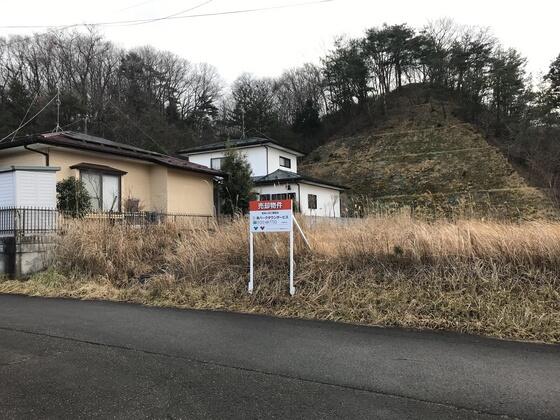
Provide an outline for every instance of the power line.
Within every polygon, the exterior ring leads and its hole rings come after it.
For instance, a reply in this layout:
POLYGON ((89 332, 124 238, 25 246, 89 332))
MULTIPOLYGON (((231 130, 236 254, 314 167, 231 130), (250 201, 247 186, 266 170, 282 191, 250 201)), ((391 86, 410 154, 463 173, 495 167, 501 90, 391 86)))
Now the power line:
POLYGON ((156 18, 150 18, 131 20, 92 22, 86 22, 61 25, 1 25, 0 29, 58 29, 62 30, 75 27, 84 26, 130 26, 130 24, 145 24, 163 20, 170 20, 196 18, 251 13, 300 7, 328 3, 336 0, 318 0, 293 4, 256 8, 234 10, 208 13, 184 15, 173 15, 156 18))
POLYGON ((60 98, 60 87, 58 84, 57 89, 57 118, 56 127, 54 131, 56 132, 61 131, 60 124, 60 107, 61 103, 60 98))
POLYGON ((116 110, 129 120, 130 123, 135 127, 150 140, 158 147, 164 152, 162 153, 169 155, 169 152, 158 142, 151 136, 147 133, 133 120, 115 104, 111 101, 108 101, 108 104, 114 107, 115 111, 116 110))
POLYGON ((55 95, 47 104, 32 117, 26 122, 23 124, 17 129, 13 131, 9 134, 0 140, 1 143, 3 141, 21 129, 29 124, 35 118, 41 113, 56 99, 57 99, 58 95, 55 95))
POLYGON ((169 19, 197 9, 206 5, 212 2, 214 0, 208 0, 194 6, 176 13, 163 17, 159 18, 155 18, 149 21, 145 22, 134 23, 124 26, 134 26, 142 24, 155 22, 157 21, 169 19))
POLYGON ((15 131, 11 140, 13 141, 15 137, 19 131, 22 127, 22 125, 27 117, 31 108, 35 102, 38 96, 38 93, 36 93, 33 99, 28 107, 24 116, 20 122, 19 126, 18 127, 15 131))
POLYGON ((65 131, 65 129, 72 126, 82 122, 84 121, 84 118, 82 118, 75 120, 75 121, 68 124, 64 125, 60 127, 59 127, 61 131, 65 131))

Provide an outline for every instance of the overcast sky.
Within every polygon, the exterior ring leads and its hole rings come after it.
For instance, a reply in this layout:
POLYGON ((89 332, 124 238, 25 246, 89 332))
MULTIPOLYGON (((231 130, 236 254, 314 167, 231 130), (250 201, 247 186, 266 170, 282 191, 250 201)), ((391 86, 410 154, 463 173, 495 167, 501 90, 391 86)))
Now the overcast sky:
MULTIPOLYGON (((103 26, 100 31, 122 48, 149 45, 171 51, 193 62, 207 62, 216 66, 227 83, 243 72, 250 72, 260 76, 277 76, 285 69, 297 66, 309 61, 316 62, 327 52, 337 35, 360 36, 366 28, 386 23, 407 23, 418 28, 430 20, 448 17, 462 24, 489 26, 504 46, 517 48, 529 61, 528 70, 535 75, 545 72, 549 64, 560 52, 560 1, 544 0, 519 1, 471 0, 466 1, 436 0, 411 0, 389 1, 363 0, 335 0, 323 3, 300 5, 314 0, 101 0, 86 1, 65 0, 3 1, 0 25, 58 25, 165 17, 198 6, 187 14, 201 14, 257 8, 294 5, 290 7, 257 12, 182 19, 171 19, 140 25, 103 26)), ((32 33, 43 29, 22 29, 0 28, 0 35, 32 33)))

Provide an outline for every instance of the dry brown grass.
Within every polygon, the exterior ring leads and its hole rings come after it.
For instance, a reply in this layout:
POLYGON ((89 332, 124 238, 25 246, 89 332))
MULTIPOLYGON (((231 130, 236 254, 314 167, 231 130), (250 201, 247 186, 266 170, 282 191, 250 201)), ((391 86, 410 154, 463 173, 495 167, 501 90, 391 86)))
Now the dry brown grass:
POLYGON ((124 300, 156 305, 229 310, 380 325, 453 330, 515 339, 560 342, 560 223, 548 222, 508 223, 469 221, 427 223, 401 216, 354 220, 344 224, 323 221, 305 227, 313 249, 308 251, 300 238, 296 242, 296 297, 287 294, 287 236, 257 235, 256 253, 255 294, 247 295, 247 223, 242 219, 213 230, 188 229, 169 224, 140 229, 102 225, 91 222, 73 224, 59 241, 52 270, 23 283, 9 281, 0 284, 0 291, 56 296, 124 300))

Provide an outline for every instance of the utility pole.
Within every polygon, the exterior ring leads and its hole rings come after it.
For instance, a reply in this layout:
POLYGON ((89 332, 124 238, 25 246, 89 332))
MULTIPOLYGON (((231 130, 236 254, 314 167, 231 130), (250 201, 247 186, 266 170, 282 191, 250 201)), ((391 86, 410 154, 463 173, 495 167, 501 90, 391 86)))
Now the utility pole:
POLYGON ((245 139, 245 112, 244 108, 241 109, 242 117, 242 134, 241 138, 244 139, 245 139))
POLYGON ((84 120, 84 134, 87 134, 88 132, 88 114, 86 114, 84 120))
POLYGON ((55 131, 56 132, 62 131, 59 122, 60 124, 60 103, 61 105, 60 96, 60 87, 61 86, 57 85, 57 119, 55 131))

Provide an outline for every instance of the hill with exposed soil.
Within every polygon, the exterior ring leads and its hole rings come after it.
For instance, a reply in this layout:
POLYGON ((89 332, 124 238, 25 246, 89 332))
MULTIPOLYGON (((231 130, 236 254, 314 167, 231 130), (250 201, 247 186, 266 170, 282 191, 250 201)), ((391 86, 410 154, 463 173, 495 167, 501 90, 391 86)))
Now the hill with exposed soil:
POLYGON ((404 207, 429 215, 454 214, 528 219, 540 217, 556 217, 556 210, 551 200, 543 190, 531 185, 518 173, 499 149, 490 143, 476 127, 460 118, 460 105, 451 98, 440 95, 436 98, 428 89, 416 86, 410 86, 390 95, 385 116, 371 119, 367 127, 350 134, 336 136, 309 154, 300 167, 302 172, 318 177, 332 180, 350 187, 344 205, 349 212, 389 210, 404 207))

